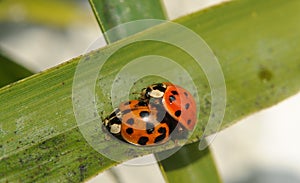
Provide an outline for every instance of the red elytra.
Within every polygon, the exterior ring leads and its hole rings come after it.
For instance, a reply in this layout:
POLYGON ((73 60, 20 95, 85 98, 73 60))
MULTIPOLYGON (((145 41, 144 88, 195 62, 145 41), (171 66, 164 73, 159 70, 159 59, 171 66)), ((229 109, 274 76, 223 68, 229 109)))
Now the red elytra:
POLYGON ((168 82, 165 82, 166 88, 163 98, 162 102, 166 110, 170 115, 187 129, 189 130, 193 130, 197 121, 197 112, 196 103, 192 95, 188 91, 183 88, 176 85, 174 85, 168 82))

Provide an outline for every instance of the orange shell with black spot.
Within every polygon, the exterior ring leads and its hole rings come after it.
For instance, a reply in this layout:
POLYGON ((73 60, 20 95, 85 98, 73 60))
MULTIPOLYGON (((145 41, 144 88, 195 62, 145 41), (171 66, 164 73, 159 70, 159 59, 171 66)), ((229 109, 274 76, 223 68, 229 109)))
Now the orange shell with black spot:
POLYGON ((122 113, 121 135, 124 140, 130 143, 137 145, 155 145, 160 144, 166 142, 169 138, 170 131, 169 127, 166 122, 162 121, 164 119, 158 119, 160 115, 158 114, 162 112, 159 106, 153 106, 144 102, 137 100, 130 100, 132 101, 121 103, 119 108, 122 113))
POLYGON ((196 103, 193 96, 192 96, 190 92, 183 88, 179 86, 173 84, 169 82, 163 82, 162 84, 166 86, 163 97, 162 102, 166 111, 176 120, 188 130, 193 130, 196 124, 197 120, 197 112, 196 103))

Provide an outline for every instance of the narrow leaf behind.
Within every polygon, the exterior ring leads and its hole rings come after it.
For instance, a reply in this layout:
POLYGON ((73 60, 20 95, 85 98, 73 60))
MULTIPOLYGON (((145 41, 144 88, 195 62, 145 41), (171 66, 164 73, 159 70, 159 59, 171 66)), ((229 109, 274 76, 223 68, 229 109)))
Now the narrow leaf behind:
MULTIPOLYGON (((114 27, 127 22, 143 19, 166 19, 163 5, 160 0, 143 1, 131 0, 89 0, 97 20, 103 33, 104 33, 114 27)), ((124 30, 123 28, 115 32, 117 33, 110 35, 104 35, 108 43, 111 43, 126 37, 133 34, 131 33, 136 31, 135 30, 129 29, 124 30)))

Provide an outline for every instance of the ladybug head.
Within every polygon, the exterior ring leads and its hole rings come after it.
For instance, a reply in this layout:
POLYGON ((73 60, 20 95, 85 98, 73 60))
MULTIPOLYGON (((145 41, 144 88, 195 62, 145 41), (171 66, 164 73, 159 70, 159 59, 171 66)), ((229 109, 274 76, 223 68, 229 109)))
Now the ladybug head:
POLYGON ((103 124, 110 133, 115 134, 119 134, 121 130, 121 122, 122 114, 121 112, 118 108, 114 110, 108 117, 103 120, 103 124))
POLYGON ((161 98, 163 97, 167 86, 163 83, 157 83, 159 84, 154 84, 148 87, 146 90, 149 96, 155 98, 161 98))
POLYGON ((164 83, 156 83, 158 84, 153 84, 147 87, 148 88, 143 88, 142 90, 140 99, 142 100, 146 100, 146 101, 150 99, 151 98, 162 98, 164 95, 165 89, 166 91, 167 85, 164 83))

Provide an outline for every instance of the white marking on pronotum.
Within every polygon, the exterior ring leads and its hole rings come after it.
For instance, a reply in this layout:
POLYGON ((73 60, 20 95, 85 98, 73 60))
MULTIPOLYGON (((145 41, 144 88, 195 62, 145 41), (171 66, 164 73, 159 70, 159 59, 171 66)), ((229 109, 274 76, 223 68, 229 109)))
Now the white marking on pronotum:
POLYGON ((121 125, 119 124, 113 124, 112 126, 111 124, 110 131, 111 133, 116 134, 120 133, 121 129, 121 125))
POLYGON ((159 91, 161 90, 152 90, 150 94, 150 96, 155 98, 159 98, 163 97, 164 93, 164 92, 159 91))

